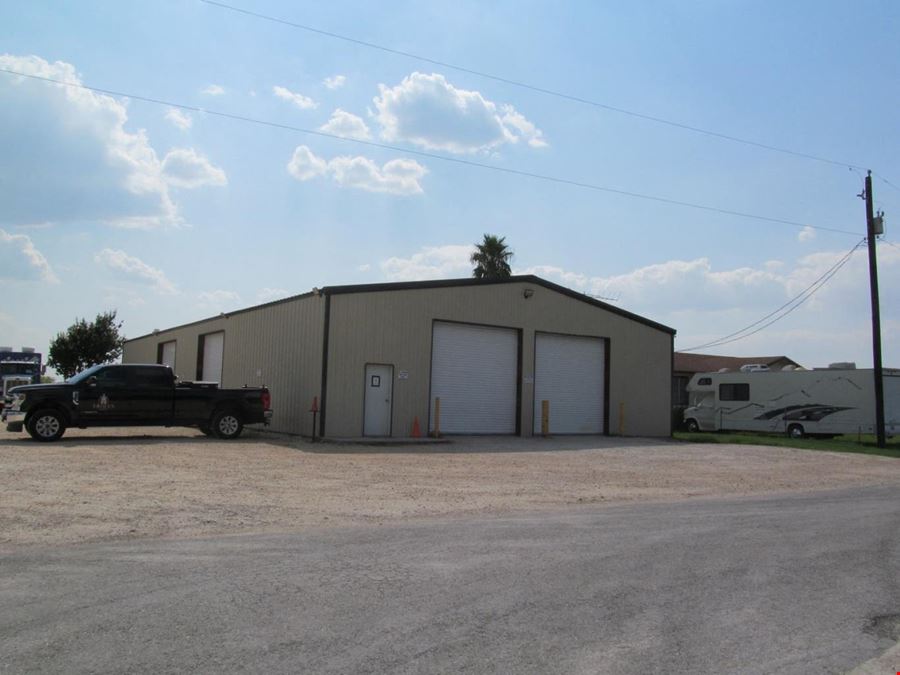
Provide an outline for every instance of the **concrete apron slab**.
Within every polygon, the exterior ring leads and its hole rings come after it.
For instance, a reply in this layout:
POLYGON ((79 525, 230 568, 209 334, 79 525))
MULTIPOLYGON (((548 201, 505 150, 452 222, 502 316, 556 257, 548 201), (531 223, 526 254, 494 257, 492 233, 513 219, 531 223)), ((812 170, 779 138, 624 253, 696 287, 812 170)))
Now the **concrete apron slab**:
POLYGON ((422 437, 418 438, 400 437, 366 437, 344 438, 334 438, 326 437, 317 439, 317 442, 328 444, 341 445, 361 445, 386 447, 447 444, 451 442, 448 438, 440 438, 422 437))

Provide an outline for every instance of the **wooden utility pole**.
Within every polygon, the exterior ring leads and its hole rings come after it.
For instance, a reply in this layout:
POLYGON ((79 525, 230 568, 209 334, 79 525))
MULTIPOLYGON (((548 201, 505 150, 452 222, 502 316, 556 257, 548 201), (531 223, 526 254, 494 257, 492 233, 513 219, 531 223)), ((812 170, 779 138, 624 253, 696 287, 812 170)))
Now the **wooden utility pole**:
POLYGON ((873 202, 871 171, 868 171, 865 181, 865 192, 867 227, 867 234, 871 303, 873 355, 876 419, 876 430, 877 444, 879 448, 884 448, 886 443, 885 425, 883 379, 878 281, 877 274, 876 239, 875 218, 873 202))

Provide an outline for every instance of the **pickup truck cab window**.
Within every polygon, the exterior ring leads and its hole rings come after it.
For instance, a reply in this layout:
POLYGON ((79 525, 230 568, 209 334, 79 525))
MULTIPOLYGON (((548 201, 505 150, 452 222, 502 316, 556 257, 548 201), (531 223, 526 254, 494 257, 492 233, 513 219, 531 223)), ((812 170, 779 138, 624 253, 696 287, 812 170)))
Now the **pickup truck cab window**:
POLYGON ((113 366, 114 367, 101 368, 92 376, 96 378, 97 387, 104 389, 125 389, 128 384, 128 368, 113 366))
POLYGON ((130 369, 132 374, 131 381, 132 386, 138 387, 157 388, 171 388, 173 385, 173 377, 167 369, 155 367, 143 367, 137 366, 130 369))

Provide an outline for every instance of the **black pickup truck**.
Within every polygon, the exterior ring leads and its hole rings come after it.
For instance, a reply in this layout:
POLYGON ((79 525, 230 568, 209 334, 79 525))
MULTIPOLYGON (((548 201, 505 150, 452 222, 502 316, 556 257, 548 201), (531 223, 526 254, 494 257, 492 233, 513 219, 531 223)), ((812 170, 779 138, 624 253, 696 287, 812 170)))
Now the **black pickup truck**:
POLYGON ((17 386, 9 390, 2 416, 8 431, 19 432, 24 428, 37 441, 54 441, 60 438, 68 427, 84 428, 98 426, 198 426, 205 434, 224 439, 238 438, 245 424, 263 423, 267 425, 272 415, 270 392, 265 388, 220 389, 216 383, 178 381, 168 365, 123 365, 99 365, 88 369, 62 383, 17 386))

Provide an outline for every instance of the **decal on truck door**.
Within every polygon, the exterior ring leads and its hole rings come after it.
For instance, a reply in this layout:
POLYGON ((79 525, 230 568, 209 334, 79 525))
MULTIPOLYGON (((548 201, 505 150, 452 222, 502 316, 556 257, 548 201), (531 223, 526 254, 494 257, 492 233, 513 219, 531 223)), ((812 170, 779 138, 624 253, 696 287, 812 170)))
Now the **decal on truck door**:
POLYGON ((103 411, 115 409, 115 405, 109 401, 107 394, 103 393, 98 399, 94 407, 98 410, 103 410, 103 411))

